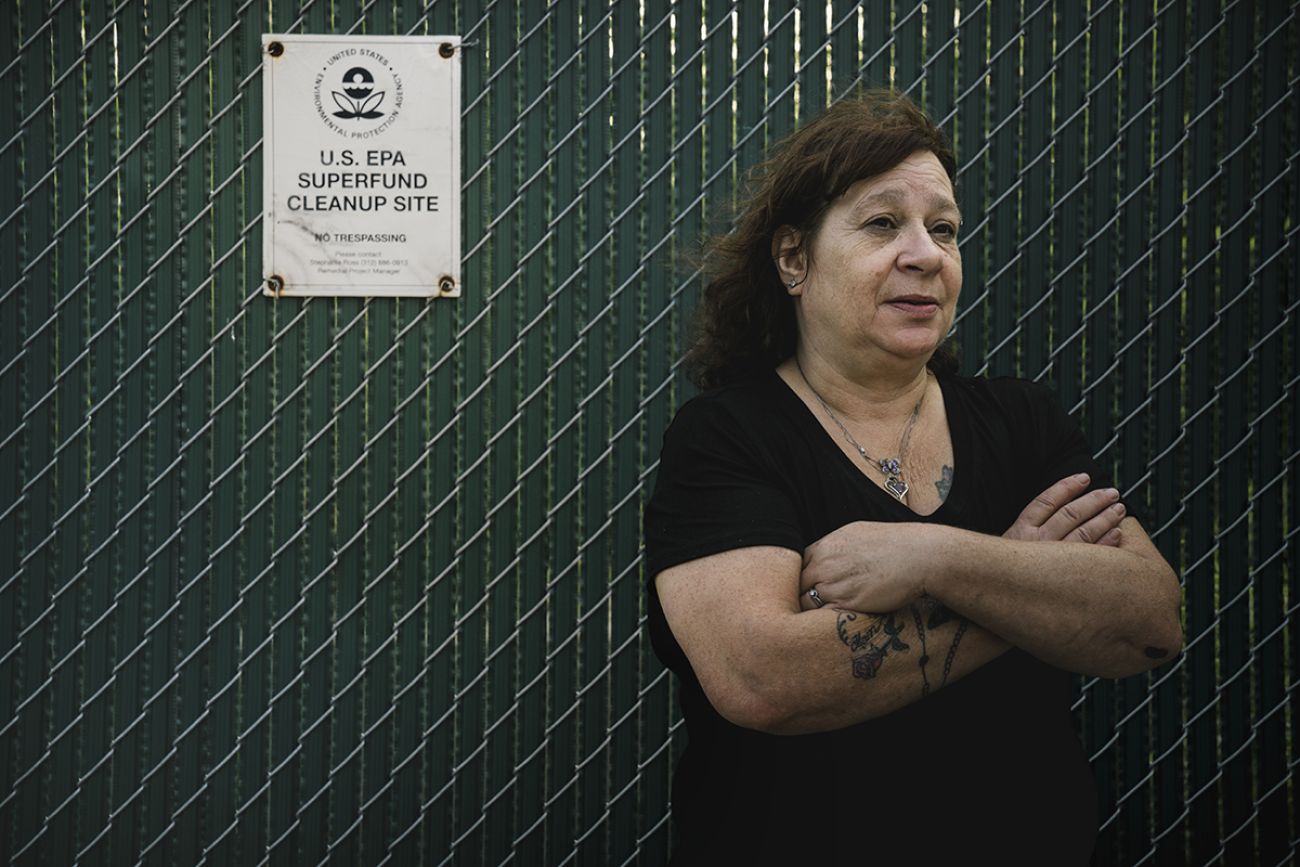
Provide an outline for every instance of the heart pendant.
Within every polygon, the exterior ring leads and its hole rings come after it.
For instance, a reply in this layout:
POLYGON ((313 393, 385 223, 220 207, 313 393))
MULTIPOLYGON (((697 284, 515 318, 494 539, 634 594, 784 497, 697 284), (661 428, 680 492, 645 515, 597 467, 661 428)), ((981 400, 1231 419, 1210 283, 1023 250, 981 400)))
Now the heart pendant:
POLYGON ((905 498, 909 488, 906 482, 894 476, 889 476, 884 483, 885 488, 899 500, 905 503, 905 498))

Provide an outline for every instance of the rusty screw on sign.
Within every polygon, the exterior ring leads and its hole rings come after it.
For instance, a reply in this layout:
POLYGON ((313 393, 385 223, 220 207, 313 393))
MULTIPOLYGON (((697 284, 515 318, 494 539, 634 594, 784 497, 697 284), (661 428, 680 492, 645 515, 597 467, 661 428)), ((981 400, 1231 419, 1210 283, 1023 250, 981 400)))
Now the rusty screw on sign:
POLYGON ((284 287, 284 280, 279 274, 272 274, 267 278, 266 283, 268 289, 278 298, 284 287))
POLYGON ((441 295, 449 295, 455 290, 455 282, 451 276, 447 275, 442 275, 439 280, 439 290, 441 295))
POLYGON ((275 57, 281 56, 284 52, 284 44, 278 41, 273 41, 267 44, 267 51, 270 56, 275 57))
POLYGON ((446 59, 451 59, 454 55, 454 47, 452 43, 446 42, 440 44, 439 51, 440 56, 446 59))

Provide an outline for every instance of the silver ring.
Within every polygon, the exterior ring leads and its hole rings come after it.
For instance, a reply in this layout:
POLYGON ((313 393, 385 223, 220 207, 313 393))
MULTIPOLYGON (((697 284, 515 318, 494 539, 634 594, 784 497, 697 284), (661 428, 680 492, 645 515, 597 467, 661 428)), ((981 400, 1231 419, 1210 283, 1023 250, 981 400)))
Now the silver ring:
POLYGON ((807 591, 807 595, 818 608, 823 607, 826 603, 820 596, 815 588, 811 588, 807 591))

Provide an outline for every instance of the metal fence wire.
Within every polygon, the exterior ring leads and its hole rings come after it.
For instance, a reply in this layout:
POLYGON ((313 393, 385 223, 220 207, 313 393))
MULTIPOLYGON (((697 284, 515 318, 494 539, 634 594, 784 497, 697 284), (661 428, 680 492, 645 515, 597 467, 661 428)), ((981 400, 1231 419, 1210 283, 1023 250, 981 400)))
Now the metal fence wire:
POLYGON ((669 779, 683 737, 673 683, 652 656, 642 625, 641 509, 651 487, 662 431, 688 392, 678 361, 699 278, 680 264, 706 229, 725 227, 726 204, 766 147, 858 81, 907 90, 951 132, 959 156, 966 284, 957 325, 964 369, 1047 380, 1079 418, 1185 584, 1186 653, 1143 677, 1080 680, 1076 715, 1100 785, 1099 864, 1292 864, 1296 843, 1297 451, 1300 9, 1295 2, 940 0, 859 3, 461 0, 425 6, 413 0, 8 0, 0 12, 0 862, 16 864, 662 864, 670 842, 669 779), (261 33, 463 34, 463 297, 456 300, 273 299, 261 296, 261 33))

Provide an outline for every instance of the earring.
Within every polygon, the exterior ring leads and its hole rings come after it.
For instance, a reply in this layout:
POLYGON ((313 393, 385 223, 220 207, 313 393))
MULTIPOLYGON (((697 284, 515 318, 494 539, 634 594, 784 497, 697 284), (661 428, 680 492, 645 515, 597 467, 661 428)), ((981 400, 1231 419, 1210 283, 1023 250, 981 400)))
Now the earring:
POLYGON ((794 288, 797 284, 797 280, 792 279, 787 282, 788 288, 794 288))

